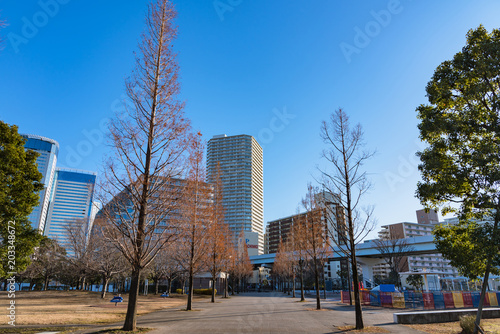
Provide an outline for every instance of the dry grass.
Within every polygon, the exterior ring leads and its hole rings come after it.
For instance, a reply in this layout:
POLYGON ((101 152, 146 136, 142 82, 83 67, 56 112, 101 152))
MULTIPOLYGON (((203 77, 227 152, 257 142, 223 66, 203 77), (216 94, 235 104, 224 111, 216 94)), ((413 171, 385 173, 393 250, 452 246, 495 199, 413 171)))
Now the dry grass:
MULTIPOLYGON (((97 324, 117 322, 124 320, 127 307, 128 295, 123 293, 124 302, 120 303, 116 306, 109 302, 114 295, 108 294, 105 299, 100 299, 100 293, 75 291, 68 292, 60 291, 33 291, 31 292, 16 292, 16 325, 53 325, 76 324, 97 324)), ((174 298, 163 298, 158 295, 149 295, 147 296, 139 296, 138 305, 138 314, 140 315, 166 308, 175 307, 185 304, 185 296, 174 296, 174 298)), ((8 317, 1 317, 0 325, 7 325, 8 317)), ((0 299, 7 299, 3 291, 0 295, 0 299)))
POLYGON ((147 328, 138 328, 134 331, 123 331, 123 330, 119 328, 114 328, 116 329, 108 329, 97 332, 94 334, 129 334, 146 333, 152 330, 153 329, 147 328))
POLYGON ((82 329, 84 328, 74 327, 47 327, 39 328, 41 327, 33 328, 25 328, 12 327, 8 328, 0 328, 0 334, 34 334, 42 332, 57 332, 60 334, 66 334, 73 333, 77 330, 82 329))
POLYGON ((365 334, 374 333, 389 333, 389 331, 380 327, 368 326, 361 330, 355 330, 355 326, 339 326, 338 329, 339 330, 343 332, 350 333, 367 333, 365 334))
MULTIPOLYGON (((407 326, 420 331, 433 334, 458 334, 462 332, 459 322, 450 322, 446 323, 425 324, 413 325, 405 325, 407 326)), ((481 325, 486 333, 495 334, 500 334, 500 319, 486 319, 481 321, 481 325)))

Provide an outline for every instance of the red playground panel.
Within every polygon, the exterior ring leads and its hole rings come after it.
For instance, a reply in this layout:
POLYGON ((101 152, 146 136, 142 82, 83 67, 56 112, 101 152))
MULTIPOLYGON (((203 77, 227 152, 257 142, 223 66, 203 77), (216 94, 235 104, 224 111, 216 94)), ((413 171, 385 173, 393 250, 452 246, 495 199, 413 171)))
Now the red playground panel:
POLYGON ((434 297, 432 293, 426 292, 424 292, 422 293, 424 305, 424 309, 434 309, 434 297))
POLYGON ((455 308, 453 296, 454 295, 450 292, 446 292, 444 293, 443 294, 444 301, 445 305, 445 308, 449 309, 451 308, 455 308))
POLYGON ((470 292, 464 292, 462 293, 464 305, 465 308, 472 308, 473 306, 472 296, 470 292))

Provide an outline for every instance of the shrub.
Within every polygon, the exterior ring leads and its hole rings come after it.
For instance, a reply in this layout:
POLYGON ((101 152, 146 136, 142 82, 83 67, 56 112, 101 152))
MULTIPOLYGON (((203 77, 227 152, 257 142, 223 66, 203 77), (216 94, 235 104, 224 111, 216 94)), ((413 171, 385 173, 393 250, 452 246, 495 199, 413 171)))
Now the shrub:
POLYGON ((475 321, 476 317, 473 315, 465 315, 460 317, 460 325, 462 329, 464 334, 472 334, 474 331, 475 325, 475 321))
POLYGON ((179 294, 183 294, 183 289, 176 289, 176 293, 179 294))
MULTIPOLYGON (((212 290, 211 288, 209 289, 193 289, 193 293, 195 294, 210 295, 212 294, 212 290)), ((215 293, 217 293, 217 290, 215 290, 215 293)))

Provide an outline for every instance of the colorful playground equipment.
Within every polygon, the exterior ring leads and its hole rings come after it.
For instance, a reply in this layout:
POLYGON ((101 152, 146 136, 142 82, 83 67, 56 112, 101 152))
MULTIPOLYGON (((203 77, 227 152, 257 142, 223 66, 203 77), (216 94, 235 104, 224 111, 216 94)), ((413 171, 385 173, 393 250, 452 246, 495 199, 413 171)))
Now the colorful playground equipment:
MULTIPOLYGON (((436 309, 470 308, 474 307, 478 307, 480 298, 480 292, 450 292, 446 291, 426 292, 415 292, 411 291, 397 292, 369 291, 360 291, 360 298, 363 305, 378 306, 392 308, 417 308, 429 310, 436 309)), ((500 299, 500 292, 486 292, 483 306, 497 306, 500 299)), ((341 299, 342 303, 349 303, 349 291, 341 291, 341 299)), ((351 294, 352 300, 354 300, 353 292, 351 294)))

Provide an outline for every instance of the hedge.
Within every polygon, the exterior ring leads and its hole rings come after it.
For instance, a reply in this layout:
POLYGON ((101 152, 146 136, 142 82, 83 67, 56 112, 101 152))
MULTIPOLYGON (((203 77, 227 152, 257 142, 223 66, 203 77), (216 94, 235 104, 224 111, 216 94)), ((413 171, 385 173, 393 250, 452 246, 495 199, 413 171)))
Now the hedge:
MULTIPOLYGON (((210 288, 208 289, 193 289, 194 294, 209 295, 213 294, 212 293, 212 289, 210 288)), ((178 294, 182 294, 182 289, 176 289, 176 293, 178 294)), ((217 290, 215 290, 215 294, 217 294, 217 290)))

